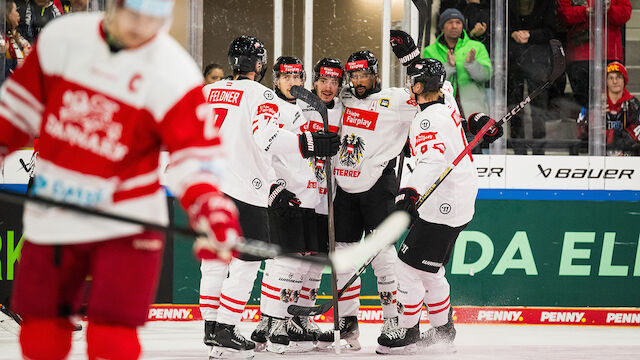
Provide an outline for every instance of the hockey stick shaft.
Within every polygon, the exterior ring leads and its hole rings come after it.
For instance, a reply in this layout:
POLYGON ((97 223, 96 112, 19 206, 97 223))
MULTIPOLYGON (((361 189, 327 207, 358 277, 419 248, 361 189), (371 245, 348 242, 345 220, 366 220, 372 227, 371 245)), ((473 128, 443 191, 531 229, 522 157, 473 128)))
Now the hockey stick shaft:
POLYGON ((451 172, 475 147, 483 142, 483 137, 492 126, 500 127, 519 112, 536 97, 552 84, 554 80, 564 72, 565 66, 564 52, 559 41, 555 40, 551 40, 550 45, 552 49, 553 59, 552 70, 547 81, 532 92, 523 100, 515 106, 497 122, 493 119, 487 122, 480 131, 476 134, 474 138, 444 171, 421 197, 416 203, 416 208, 419 208, 447 177, 451 172))
MULTIPOLYGON (((61 208, 83 214, 122 222, 141 226, 149 230, 177 234, 189 237, 205 237, 208 235, 196 231, 188 227, 174 226, 167 226, 121 215, 106 212, 92 208, 83 207, 78 205, 32 195, 28 195, 7 191, 0 188, 0 198, 13 203, 21 204, 25 201, 31 201, 43 205, 61 208)), ((331 261, 326 257, 304 257, 294 254, 289 254, 283 251, 282 248, 274 244, 270 244, 263 241, 245 238, 243 242, 240 243, 233 249, 239 252, 250 255, 267 258, 272 258, 276 256, 283 256, 292 258, 303 261, 315 263, 323 265, 331 265, 331 261)))

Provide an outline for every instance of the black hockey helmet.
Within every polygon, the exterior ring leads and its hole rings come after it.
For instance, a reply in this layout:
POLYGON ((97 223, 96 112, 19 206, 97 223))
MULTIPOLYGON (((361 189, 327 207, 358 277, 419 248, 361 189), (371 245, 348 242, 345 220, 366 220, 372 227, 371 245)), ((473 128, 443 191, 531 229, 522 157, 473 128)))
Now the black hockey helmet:
POLYGON ((343 68, 340 60, 333 58, 323 58, 316 63, 313 68, 313 80, 314 82, 318 80, 320 76, 333 77, 337 78, 340 85, 342 84, 343 80, 343 68))
POLYGON ((304 66, 301 60, 295 57, 291 56, 280 56, 275 62, 273 68, 273 79, 274 83, 278 80, 281 74, 301 74, 303 83, 306 77, 305 74, 304 66))
POLYGON ((234 72, 241 72, 245 73, 250 72, 255 72, 261 74, 259 81, 262 79, 266 71, 267 55, 267 51, 261 41, 255 37, 243 35, 233 40, 230 45, 228 55, 229 63, 234 72))
POLYGON ((352 53, 348 58, 346 64, 346 70, 349 75, 352 71, 363 70, 369 70, 372 75, 378 75, 378 61, 371 51, 367 50, 362 50, 352 53))
POLYGON ((446 72, 442 63, 438 60, 430 58, 423 59, 417 59, 407 66, 406 85, 410 90, 417 82, 423 83, 425 92, 436 91, 442 87, 446 76, 446 72))

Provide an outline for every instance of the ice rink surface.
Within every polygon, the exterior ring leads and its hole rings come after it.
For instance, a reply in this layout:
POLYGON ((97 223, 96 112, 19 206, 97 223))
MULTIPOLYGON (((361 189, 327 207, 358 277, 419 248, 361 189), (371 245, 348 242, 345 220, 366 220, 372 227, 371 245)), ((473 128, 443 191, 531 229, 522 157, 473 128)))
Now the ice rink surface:
MULTIPOLYGON (((266 353, 257 353, 254 359, 266 359, 287 358, 291 359, 308 358, 326 359, 337 358, 372 359, 376 358, 403 359, 533 359, 537 360, 550 359, 595 359, 599 360, 640 359, 640 327, 549 326, 523 325, 457 325, 456 354, 447 354, 426 350, 414 355, 388 355, 384 356, 375 354, 376 340, 381 324, 360 324, 360 341, 363 347, 359 352, 344 352, 340 355, 330 352, 317 352, 281 355, 266 353)), ((202 342, 202 329, 203 325, 201 321, 188 322, 149 322, 140 332, 143 349, 142 359, 170 360, 189 359, 207 359, 207 349, 202 342)), ((0 328, 0 359, 21 359, 16 336, 0 328)), ((74 341, 70 359, 86 359, 84 337, 74 341)), ((242 323, 241 328, 242 332, 247 338, 257 323, 242 323)), ((421 331, 426 330, 429 325, 421 325, 421 331)), ((323 329, 328 328, 328 324, 320 324, 323 329)))

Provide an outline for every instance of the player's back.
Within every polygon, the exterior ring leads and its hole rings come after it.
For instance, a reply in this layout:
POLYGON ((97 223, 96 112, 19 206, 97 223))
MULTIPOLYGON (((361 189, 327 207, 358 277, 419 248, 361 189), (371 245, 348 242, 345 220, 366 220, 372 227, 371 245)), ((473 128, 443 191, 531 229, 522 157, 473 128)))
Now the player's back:
POLYGON ((278 108, 274 103, 276 93, 257 82, 246 78, 239 80, 223 80, 203 87, 205 97, 209 103, 213 104, 213 117, 214 125, 220 128, 220 135, 226 155, 225 177, 221 182, 221 190, 228 195, 238 200, 257 206, 266 207, 269 193, 269 187, 274 178, 271 155, 267 154, 264 150, 258 147, 253 137, 257 127, 257 113, 276 115, 278 108))

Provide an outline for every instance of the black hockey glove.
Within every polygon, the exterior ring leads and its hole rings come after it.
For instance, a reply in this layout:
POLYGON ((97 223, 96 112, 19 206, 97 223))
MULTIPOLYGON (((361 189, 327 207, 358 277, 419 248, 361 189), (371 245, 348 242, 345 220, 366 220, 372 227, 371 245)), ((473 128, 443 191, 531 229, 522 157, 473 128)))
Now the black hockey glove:
POLYGON ((330 132, 326 134, 324 131, 310 132, 307 131, 299 135, 299 142, 301 153, 304 158, 308 158, 312 156, 321 157, 326 157, 335 155, 338 151, 340 144, 340 138, 338 134, 330 132))
POLYGON ((420 52, 411 36, 405 32, 401 30, 390 30, 390 43, 393 51, 396 56, 402 64, 402 65, 407 66, 415 59, 419 57, 420 52))
MULTIPOLYGON (((468 131, 475 135, 488 123, 491 118, 487 115, 483 113, 475 113, 467 118, 467 125, 468 131)), ((502 127, 498 127, 494 125, 487 131, 483 137, 484 142, 489 144, 501 137, 504 133, 502 127)))
POLYGON ((285 189, 285 185, 281 183, 276 183, 271 185, 270 190, 270 194, 268 200, 268 207, 274 210, 278 214, 282 216, 293 216, 298 215, 296 211, 300 206, 301 202, 294 193, 285 189))
POLYGON ((420 196, 415 189, 411 188, 401 188, 396 197, 395 209, 408 212, 411 217, 411 224, 419 215, 416 206, 417 201, 418 201, 420 196))
POLYGON ((637 147, 637 141, 624 129, 617 129, 613 131, 613 135, 609 150, 618 150, 626 154, 632 154, 637 147))

